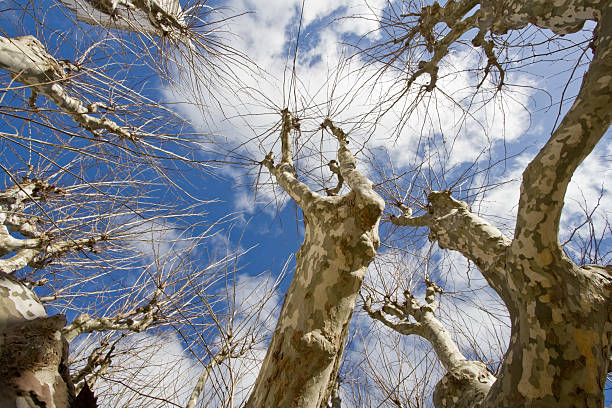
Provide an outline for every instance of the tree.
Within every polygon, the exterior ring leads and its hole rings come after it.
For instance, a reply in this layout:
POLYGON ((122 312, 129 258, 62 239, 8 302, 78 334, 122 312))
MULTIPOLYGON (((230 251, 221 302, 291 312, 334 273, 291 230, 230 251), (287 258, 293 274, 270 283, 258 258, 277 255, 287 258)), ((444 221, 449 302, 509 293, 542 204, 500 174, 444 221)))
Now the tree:
POLYGON ((348 147, 346 134, 328 119, 320 125, 331 131, 339 142, 338 161, 329 162, 330 170, 338 176, 339 182, 334 191, 328 190, 329 197, 321 196, 296 179, 289 139, 291 130, 299 130, 299 123, 284 109, 281 127, 282 157, 280 164, 274 165, 272 153, 263 162, 285 191, 293 198, 303 211, 306 230, 304 241, 296 256, 296 268, 273 336, 260 372, 247 406, 325 406, 331 395, 334 382, 337 375, 351 317, 366 268, 373 259, 379 246, 377 231, 379 220, 384 208, 384 201, 374 192, 372 183, 357 170, 355 160, 348 147), (343 195, 336 195, 345 180, 352 191, 343 195))
MULTIPOLYGON (((473 213, 467 203, 454 199, 449 191, 433 191, 428 194, 426 212, 413 218, 409 208, 400 203, 403 214, 389 219, 397 226, 428 227, 431 241, 437 241, 440 247, 458 251, 475 264, 508 308, 512 325, 510 345, 496 381, 483 364, 467 360, 457 349, 433 315, 435 286, 429 281, 424 307, 408 296, 402 307, 386 299, 382 312, 372 310, 369 301, 364 304, 371 316, 404 333, 418 332, 430 341, 449 373, 437 386, 433 402, 438 406, 485 406, 498 407, 523 406, 602 406, 604 385, 608 369, 611 337, 609 307, 610 267, 591 265, 578 266, 565 254, 559 242, 559 226, 566 190, 573 173, 607 131, 611 121, 611 71, 612 7, 594 2, 567 2, 555 7, 546 2, 503 2, 451 1, 443 7, 436 3, 415 12, 400 15, 416 20, 404 36, 385 43, 382 60, 397 58, 421 36, 431 58, 419 62, 418 69, 408 74, 405 89, 409 89, 422 74, 429 74, 429 82, 420 89, 428 93, 436 87, 439 62, 449 53, 449 46, 473 29, 472 45, 482 48, 488 59, 485 76, 493 69, 498 69, 500 90, 504 83, 504 69, 499 62, 492 37, 523 28, 530 23, 562 35, 577 31, 589 20, 597 21, 596 34, 592 43, 593 57, 575 101, 545 145, 524 171, 514 237, 510 239, 493 226, 473 213), (402 323, 394 325, 384 314, 398 317, 402 323), (440 22, 449 28, 442 34, 435 30, 440 22), (387 44, 399 44, 397 50, 387 44), (410 324, 409 315, 417 321, 410 324)), ((271 348, 276 362, 274 380, 268 380, 267 360, 257 383, 250 406, 266 406, 257 400, 262 381, 266 381, 265 389, 283 386, 286 406, 317 406, 328 400, 329 392, 322 401, 311 397, 309 391, 296 389, 291 383, 303 384, 304 370, 291 364, 284 370, 283 360, 291 361, 301 354, 297 345, 292 352, 276 352, 276 343, 286 341, 285 316, 293 316, 303 311, 301 304, 290 301, 297 296, 310 296, 310 291, 296 284, 300 279, 297 274, 287 295, 271 348)), ((292 163, 283 149, 283 161, 278 168, 267 166, 285 190, 292 191, 279 178, 278 171, 292 163)), ((291 195, 304 210, 305 220, 311 219, 300 197, 291 195)), ((324 374, 325 381, 334 383, 335 377, 324 374)), ((308 232, 303 249, 310 245, 308 232)), ((324 234, 318 241, 325 242, 327 238, 324 234)), ((400 20, 396 24, 409 25, 400 20)), ((283 119, 283 132, 287 125, 283 119)), ((316 344, 328 344, 322 340, 316 344)))
MULTIPOLYGON (((450 45, 473 28, 472 44, 483 49, 488 59, 484 75, 498 69, 500 87, 504 86, 504 72, 496 52, 499 36, 531 23, 559 34, 575 32, 588 20, 598 21, 592 43, 593 57, 574 102, 537 156, 531 161, 523 173, 520 198, 513 238, 508 238, 492 225, 474 214, 468 204, 454 199, 449 191, 433 191, 428 194, 426 212, 414 218, 408 206, 400 205, 403 214, 390 219, 394 225, 410 227, 427 227, 430 232, 429 239, 446 248, 457 251, 474 263, 507 306, 512 324, 510 344, 497 379, 488 392, 482 392, 490 385, 491 374, 457 354, 449 341, 444 350, 439 349, 440 340, 432 338, 428 330, 436 322, 427 317, 432 310, 434 285, 429 284, 426 306, 418 306, 410 296, 403 305, 385 299, 382 310, 374 311, 366 301, 366 308, 371 316, 404 333, 419 333, 431 342, 449 374, 438 384, 434 398, 435 406, 602 406, 610 349, 609 285, 610 266, 576 265, 565 253, 559 242, 559 225, 567 187, 575 170, 608 130, 612 117, 608 105, 610 101, 610 53, 610 6, 591 3, 567 2, 555 8, 544 2, 486 2, 448 2, 444 7, 435 4, 408 16, 416 20, 399 43, 406 47, 420 35, 431 55, 408 79, 409 86, 422 74, 429 74, 428 90, 435 88, 439 63, 448 54, 450 45), (404 323, 411 314, 416 323, 399 325, 388 320, 388 316, 396 316, 404 323), (458 359, 472 368, 458 370, 452 361, 458 359), (448 27, 441 36, 433 27, 442 22, 448 27)), ((396 48, 389 53, 396 58, 407 48, 396 48)), ((440 326, 433 331, 438 336, 443 336, 445 331, 440 326)))
MULTIPOLYGON (((205 115, 207 108, 199 91, 225 86, 238 92, 234 68, 249 62, 224 42, 201 14, 209 11, 205 3, 181 8, 178 2, 61 0, 70 10, 66 15, 94 26, 100 36, 87 36, 66 52, 68 35, 55 39, 35 1, 14 9, 30 15, 42 32, 38 35, 18 35, 14 26, 0 37, 0 64, 9 101, 1 107, 8 130, 2 132, 5 181, 0 196, 1 287, 0 348, 0 405, 69 407, 76 394, 72 384, 101 396, 114 394, 113 387, 100 385, 100 379, 121 385, 114 403, 176 404, 168 398, 155 396, 138 378, 148 360, 134 370, 123 368, 126 358, 147 356, 143 349, 155 347, 131 335, 132 343, 121 343, 134 332, 171 329, 202 366, 183 399, 189 407, 204 403, 233 406, 235 380, 225 388, 209 379, 224 363, 253 351, 265 333, 265 305, 276 285, 266 288, 260 302, 233 302, 240 290, 232 255, 207 258, 204 267, 198 251, 217 225, 200 221, 208 202, 195 199, 186 184, 176 180, 188 168, 209 171, 212 161, 200 162, 201 139, 189 139, 192 124, 158 101, 145 83, 152 71, 170 80, 169 70, 178 72, 196 97, 193 102, 205 115), (66 340, 83 352, 69 356, 66 340), (207 383, 215 389, 205 397, 207 383), (132 274, 131 281, 116 274, 132 274)), ((358 167, 359 146, 329 108, 325 115, 306 98, 283 103, 274 135, 279 134, 281 159, 277 165, 270 145, 261 163, 249 156, 247 163, 264 172, 299 205, 305 229, 292 280, 260 370, 246 405, 250 407, 284 406, 319 407, 341 404, 341 366, 353 313, 366 271, 380 245, 378 230, 385 206, 382 196, 403 213, 383 218, 390 228, 427 228, 431 242, 460 253, 477 267, 508 309, 512 326, 509 346, 499 372, 493 374, 485 364, 463 354, 436 314, 441 287, 426 272, 424 304, 409 290, 402 297, 364 298, 363 307, 370 317, 405 335, 416 334, 429 341, 447 373, 433 391, 437 407, 601 406, 610 353, 610 266, 575 264, 559 242, 560 219, 567 187, 574 172, 608 130, 611 121, 612 7, 602 2, 569 0, 559 5, 544 1, 462 1, 429 5, 402 3, 398 12, 389 5, 388 20, 381 21, 382 39, 359 52, 375 70, 374 82, 393 70, 405 78, 398 93, 387 93, 358 124, 377 124, 410 94, 407 113, 440 87, 440 67, 455 45, 469 40, 486 58, 477 92, 487 77, 497 80, 495 93, 504 89, 512 59, 501 56, 531 24, 563 36, 578 31, 588 20, 597 23, 591 43, 592 59, 574 102, 542 149, 524 170, 513 238, 508 236, 476 214, 455 188, 437 192, 429 183, 424 204, 412 192, 426 171, 397 175, 392 167, 383 168, 380 184, 358 167), (320 131, 332 139, 338 153, 326 165, 337 184, 317 192, 308 171, 297 165, 304 137, 320 131), (400 195, 401 181, 411 185, 400 195), (317 123, 311 130, 306 128, 314 116, 317 123)), ((216 160, 226 162, 249 154, 237 146, 221 147, 230 153, 216 160)), ((400 115, 394 135, 401 138, 406 117, 400 115)), ((220 106, 225 100, 212 92, 210 99, 220 106)))
MULTIPOLYGON (((235 280, 236 257, 243 251, 212 251, 209 244, 234 217, 230 214, 216 221, 206 221, 206 214, 214 200, 196 199, 186 190, 188 183, 179 184, 180 174, 210 172, 211 165, 194 157, 200 145, 184 131, 186 121, 150 96, 154 93, 143 83, 157 66, 150 54, 156 50, 168 63, 202 54, 205 45, 209 56, 219 50, 206 30, 193 29, 203 10, 196 5, 187 16, 175 4, 152 2, 70 3, 80 5, 94 4, 101 12, 89 26, 78 26, 72 13, 54 2, 48 10, 38 2, 10 4, 13 21, 4 25, 0 43, 0 65, 4 87, 2 94, 2 186, 0 190, 0 340, 0 406, 69 407, 81 390, 93 389, 100 404, 164 406, 173 395, 162 388, 171 385, 193 406, 198 399, 226 399, 228 392, 215 384, 204 391, 203 385, 225 360, 248 353, 261 339, 262 326, 269 317, 262 309, 274 292, 274 279, 255 301, 235 294, 244 286, 235 280), (184 368, 192 375, 186 383, 143 384, 149 363, 144 355, 180 339, 199 364, 184 368), (73 28, 79 37, 73 49, 64 36, 54 40, 52 28, 46 24, 47 12, 56 23, 62 21, 55 12, 66 13, 65 35, 73 28), (40 39, 30 35, 19 35, 19 18, 40 23, 40 39), (110 36, 106 24, 117 21, 121 30, 110 36), (138 20, 137 9, 143 11, 149 23, 138 20), (133 57, 145 61, 139 67, 133 57), (150 332, 148 338, 137 333, 150 332)), ((168 362, 164 369, 170 372, 179 366, 168 362)), ((207 72, 206 64, 199 65, 199 72, 207 72)), ((78 19, 84 16, 81 9, 76 9, 78 19)))

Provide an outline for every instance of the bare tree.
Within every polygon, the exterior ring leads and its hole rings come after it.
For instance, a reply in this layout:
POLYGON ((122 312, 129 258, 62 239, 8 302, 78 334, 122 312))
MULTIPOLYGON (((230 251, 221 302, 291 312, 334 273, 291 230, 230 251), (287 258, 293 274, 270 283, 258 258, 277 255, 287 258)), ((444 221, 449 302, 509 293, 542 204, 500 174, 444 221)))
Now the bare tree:
POLYGON ((273 154, 268 154, 263 163, 279 184, 296 202, 303 211, 306 229, 304 242, 296 256, 296 269, 268 350, 247 407, 281 406, 317 407, 326 405, 332 393, 339 367, 351 317, 366 268, 373 259, 379 246, 377 227, 384 208, 383 200, 374 192, 372 183, 357 170, 355 158, 347 147, 347 135, 327 118, 321 126, 332 133, 339 143, 338 160, 329 163, 330 170, 339 176, 338 188, 327 197, 319 195, 297 179, 293 163, 290 140, 291 132, 300 130, 300 123, 285 108, 282 112, 281 132, 282 154, 280 163, 275 166, 273 154), (335 195, 345 181, 351 189, 350 193, 335 195))
MULTIPOLYGON (((203 249, 234 217, 206 222, 206 211, 213 201, 194 198, 180 180, 184 175, 211 171, 210 164, 197 159, 201 147, 188 122, 152 97, 154 93, 140 82, 161 69, 207 55, 198 69, 213 76, 208 67, 223 70, 224 62, 219 53, 216 66, 211 57, 223 47, 211 36, 207 9, 198 4, 183 12, 178 3, 148 2, 67 2, 75 7, 66 10, 61 3, 10 3, 12 16, 32 20, 38 36, 18 34, 23 28, 17 21, 3 26, 0 41, 0 67, 2 71, 2 105, 0 215, 0 283, 1 289, 0 344, 0 406, 69 407, 86 382, 103 404, 129 407, 174 404, 193 406, 199 401, 231 399, 236 392, 209 381, 228 360, 251 351, 262 339, 262 326, 271 315, 262 311, 277 285, 275 279, 247 309, 235 296, 242 288, 235 275, 239 252, 203 255, 203 249), (164 353, 163 344, 181 344, 187 349, 179 358, 196 363, 167 362, 159 367, 160 378, 174 378, 176 395, 167 390, 168 383, 143 384, 155 353, 164 353), (65 30, 77 32, 81 39, 72 47, 65 37, 55 38, 48 20, 60 21, 63 12, 65 30), (77 23, 72 12, 92 26, 77 23)), ((215 75, 231 80, 230 72, 215 75)), ((222 49, 227 57, 233 50, 222 49)))
MULTIPOLYGON (((244 313, 232 301, 240 289, 226 258, 195 261, 195 250, 210 237, 217 224, 200 221, 208 202, 196 201, 174 177, 189 168, 207 171, 211 166, 196 159, 201 139, 191 138, 191 125, 174 111, 155 100, 145 82, 151 71, 168 78, 170 69, 185 75, 195 96, 221 78, 220 87, 234 79, 232 63, 245 64, 241 56, 215 37, 202 14, 210 10, 204 2, 187 8, 174 1, 60 1, 64 15, 96 28, 74 47, 48 27, 46 13, 34 2, 10 4, 36 22, 36 37, 13 26, 0 35, 0 67, 3 71, 2 118, 10 131, 2 131, 4 181, 0 195, 0 310, 0 405, 69 407, 78 388, 99 390, 110 404, 129 406, 209 403, 221 405, 321 407, 342 404, 343 375, 340 369, 351 320, 365 273, 381 243, 377 232, 384 209, 383 195, 403 212, 388 219, 396 228, 424 228, 440 247, 459 252, 477 267, 507 307, 512 325, 510 343, 499 372, 492 374, 483 363, 463 354, 436 315, 439 287, 427 278, 424 304, 407 291, 402 299, 383 298, 381 311, 373 307, 375 300, 365 299, 364 308, 372 318, 403 334, 418 334, 429 342, 447 372, 434 391, 434 405, 448 407, 601 406, 610 356, 610 267, 574 263, 559 244, 559 227, 567 186, 573 174, 608 129, 611 121, 612 8, 604 2, 570 0, 553 5, 546 1, 449 1, 443 6, 406 3, 382 27, 392 33, 359 55, 369 56, 379 75, 394 70, 405 78, 398 93, 387 94, 373 110, 372 126, 408 95, 415 97, 399 120, 395 136, 400 136, 411 110, 438 88, 440 65, 456 45, 469 41, 486 59, 478 89, 494 75, 495 93, 503 91, 511 63, 499 53, 509 47, 504 35, 523 32, 530 24, 560 35, 574 33, 590 20, 597 24, 585 53, 593 55, 575 100, 542 149, 524 171, 514 235, 512 239, 473 211, 469 204, 427 184, 426 203, 412 198, 413 185, 402 195, 392 185, 408 174, 391 174, 387 182, 376 185, 357 168, 358 147, 348 150, 349 138, 329 111, 315 131, 329 132, 338 146, 335 159, 326 164, 337 185, 325 188, 326 197, 307 185, 295 163, 297 142, 303 135, 301 114, 319 108, 285 104, 280 112, 281 163, 270 152, 259 164, 302 210, 305 238, 297 254, 294 275, 254 387, 238 391, 240 381, 232 372, 227 380, 221 370, 232 370, 231 359, 252 352, 265 336, 265 301, 273 297, 274 285, 244 313), (189 387, 175 387, 181 402, 154 393, 139 377, 152 362, 138 346, 153 348, 135 334, 144 331, 158 333, 172 331, 200 363, 189 387), (68 355, 66 339, 81 346, 81 352, 68 355), (48 316, 44 307, 64 314, 48 316), (140 361, 129 370, 129 359, 140 361)), ((593 233, 582 246, 584 257, 601 263, 601 236, 593 233)), ((403 405, 394 386, 387 387, 388 400, 397 406, 403 405)), ((371 400, 354 395, 353 401, 365 404, 371 400)), ((178 365, 169 364, 162 369, 168 373, 178 365)))
MULTIPOLYGON (((590 45, 593 57, 574 102, 544 146, 523 172, 519 206, 513 238, 507 237, 491 224, 473 213, 469 204, 452 198, 450 191, 430 191, 422 212, 413 217, 411 208, 398 204, 403 214, 389 219, 396 226, 428 228, 430 240, 445 248, 457 251, 474 263, 508 308, 512 325, 510 343, 498 376, 489 391, 492 376, 484 371, 461 378, 459 388, 449 386, 448 375, 441 380, 434 395, 435 406, 602 406, 610 349, 609 287, 610 283, 610 266, 575 264, 565 253, 559 241, 559 225, 567 187, 574 172, 608 130, 612 116, 608 107, 610 100, 610 49, 612 8, 607 4, 569 1, 555 8, 539 2, 498 2, 454 1, 442 6, 437 4, 404 12, 396 22, 407 34, 384 45, 388 55, 398 58, 420 40, 429 53, 408 76, 408 86, 412 85, 423 74, 430 78, 421 91, 428 92, 436 89, 439 64, 448 53, 452 44, 471 34, 472 44, 481 48, 488 58, 484 75, 497 70, 500 90, 504 85, 504 69, 497 55, 500 36, 512 30, 520 30, 530 23, 562 35, 578 31, 588 19, 596 21, 595 36, 590 45), (473 398, 479 392, 483 398, 473 398)), ((374 311, 367 301, 365 307, 373 317, 395 327, 397 331, 417 332, 432 304, 418 305, 408 296, 404 304, 385 300, 382 311, 374 311), (411 315, 417 323, 402 324, 411 315), (388 316, 394 316, 401 321, 388 320, 388 316)), ((431 340, 441 361, 452 377, 453 365, 447 357, 456 354, 437 349, 436 340, 431 340)), ((440 327, 434 331, 441 336, 446 331, 440 327)))

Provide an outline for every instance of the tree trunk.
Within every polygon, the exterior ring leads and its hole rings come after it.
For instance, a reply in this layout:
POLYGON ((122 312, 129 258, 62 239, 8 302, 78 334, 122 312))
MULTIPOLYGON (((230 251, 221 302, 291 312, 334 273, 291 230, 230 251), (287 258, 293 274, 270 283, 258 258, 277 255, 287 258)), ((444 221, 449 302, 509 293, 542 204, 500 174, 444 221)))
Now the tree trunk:
POLYGON ((499 378, 493 386, 484 406, 491 407, 542 407, 546 406, 565 407, 602 407, 604 402, 604 392, 610 349, 612 307, 610 303, 611 276, 612 268, 589 267, 578 268, 562 255, 558 259, 546 260, 547 264, 538 266, 520 256, 510 254, 508 268, 511 279, 510 285, 516 287, 510 292, 513 302, 508 305, 512 322, 512 335, 499 378), (554 280, 533 279, 542 270, 554 271, 554 280))
MULTIPOLYGON (((296 255, 296 266, 293 279, 286 296, 276 328, 247 407, 309 407, 318 408, 329 400, 336 377, 357 295, 367 267, 374 257, 379 246, 378 225, 385 203, 372 189, 372 183, 355 170, 355 160, 346 146, 346 135, 327 120, 327 125, 341 142, 338 154, 341 175, 351 188, 351 192, 342 196, 323 197, 311 191, 294 177, 288 151, 284 151, 283 160, 279 166, 267 165, 280 185, 293 197, 303 210, 305 226, 304 242, 296 255)), ((286 139, 288 131, 285 127, 282 137, 286 139)), ((290 121, 287 115, 283 123, 290 121)), ((283 146, 289 145, 284 139, 283 146)))
MULTIPOLYGON (((510 240, 493 227, 472 213, 468 205, 453 199, 448 192, 432 192, 429 196, 429 213, 413 219, 408 212, 391 220, 398 225, 425 226, 431 229, 430 239, 437 240, 441 247, 457 250, 477 265, 490 285, 502 298, 509 310, 512 326, 510 344, 497 380, 481 407, 602 407, 612 339, 612 266, 587 265, 580 268, 566 257, 558 241, 559 224, 567 187, 574 172, 609 128, 612 118, 612 7, 601 4, 599 10, 590 10, 586 16, 579 13, 579 23, 590 17, 599 20, 593 45, 593 60, 584 78, 579 93, 572 106, 546 144, 524 171, 514 239, 510 240)), ((579 2, 568 2, 534 22, 539 25, 553 28, 559 32, 572 32, 579 25, 568 17, 580 8, 579 2)), ((524 13, 518 13, 518 6, 501 13, 518 26, 500 24, 496 29, 502 31, 527 24, 524 13)), ((536 14, 543 10, 534 6, 530 11, 536 14)), ((530 3, 517 2, 529 10, 530 3)))
POLYGON ((42 305, 31 290, 8 275, 0 271, 0 406, 4 408, 28 408, 32 407, 59 408, 67 408, 74 397, 74 393, 66 364, 68 345, 61 335, 61 329, 67 323, 64 315, 47 316, 42 305))

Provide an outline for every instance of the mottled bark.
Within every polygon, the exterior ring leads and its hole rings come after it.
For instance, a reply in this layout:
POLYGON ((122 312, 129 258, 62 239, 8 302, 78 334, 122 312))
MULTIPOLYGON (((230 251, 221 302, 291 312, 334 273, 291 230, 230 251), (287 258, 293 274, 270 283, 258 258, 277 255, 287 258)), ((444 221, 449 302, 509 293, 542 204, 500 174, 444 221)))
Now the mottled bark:
POLYGON ((372 318, 381 322, 399 333, 406 335, 418 335, 429 341, 443 367, 447 370, 447 374, 436 385, 433 396, 434 404, 437 408, 475 408, 480 406, 496 379, 482 362, 469 360, 463 355, 449 333, 434 314, 438 307, 437 293, 441 293, 441 289, 434 282, 428 281, 425 299, 426 303, 422 305, 408 292, 404 293, 404 302, 400 304, 387 298, 383 302, 382 309, 374 311, 370 298, 364 304, 364 309, 372 318))
POLYGON ((35 201, 42 201, 63 192, 41 180, 25 178, 0 193, 0 278, 0 406, 10 408, 36 407, 67 408, 74 396, 74 391, 66 363, 69 345, 61 333, 67 321, 63 315, 47 316, 44 308, 32 289, 13 276, 15 272, 27 266, 42 266, 50 259, 71 250, 76 250, 94 245, 98 239, 81 239, 52 242, 49 235, 37 229, 37 218, 26 213, 26 208, 35 201))
POLYGON ((509 308, 513 326, 510 344, 499 379, 488 398, 489 406, 507 406, 518 401, 525 406, 540 406, 544 405, 598 407, 602 406, 612 335, 612 267, 587 266, 579 267, 566 257, 558 241, 559 222, 567 186, 574 171, 601 138, 612 121, 612 5, 603 6, 593 59, 576 100, 546 145, 528 166, 523 174, 515 234, 507 259, 509 308))
MULTIPOLYGON (((532 23, 562 34, 576 31, 588 20, 598 20, 597 34, 592 45, 594 56, 576 100, 550 139, 524 172, 515 232, 512 240, 471 212, 468 205, 455 200, 446 192, 432 192, 429 196, 429 213, 414 219, 409 212, 391 219, 397 225, 430 227, 430 239, 438 241, 441 247, 459 251, 478 266, 489 283, 503 299, 510 313, 512 328, 510 344, 499 376, 482 405, 488 407, 601 407, 610 354, 612 305, 610 298, 612 286, 612 268, 593 265, 579 267, 566 257, 558 241, 559 222, 567 186, 575 170, 605 133, 612 120, 612 9, 608 2, 562 0, 557 2, 543 1, 496 1, 483 3, 472 18, 467 18, 458 24, 468 2, 450 2, 443 8, 437 5, 425 8, 421 18, 424 26, 415 30, 425 37, 437 22, 444 21, 452 28, 464 26, 467 21, 480 30, 473 43, 486 49, 483 35, 488 32, 501 33, 532 23)), ((445 42, 440 40, 432 45, 433 56, 445 42)), ((431 63, 428 69, 438 67, 434 57, 431 63)))
POLYGON ((304 241, 296 255, 296 266, 292 282, 286 296, 275 331, 247 407, 319 407, 329 400, 338 370, 351 317, 366 268, 373 259, 379 246, 378 224, 385 203, 373 190, 371 182, 357 171, 355 159, 347 147, 346 135, 330 121, 326 120, 323 125, 337 137, 340 146, 338 152, 339 172, 352 191, 340 196, 322 197, 296 179, 289 147, 289 124, 297 126, 286 109, 283 113, 283 127, 281 133, 283 156, 280 164, 275 167, 271 154, 264 162, 278 183, 296 202, 303 209, 305 228, 304 241))
MULTIPOLYGON (((547 247, 538 252, 530 247, 525 251, 515 237, 510 246, 502 245, 503 255, 497 252, 500 243, 505 241, 494 227, 485 225, 481 218, 472 216, 464 202, 462 212, 444 205, 437 209, 437 202, 456 202, 446 193, 433 192, 430 196, 431 214, 411 219, 408 215, 391 220, 400 225, 427 225, 431 231, 430 238, 439 242, 441 246, 458 251, 477 264, 484 275, 507 304, 512 324, 512 334, 500 375, 481 407, 541 407, 545 406, 566 407, 584 406, 601 407, 610 351, 610 338, 612 334, 610 292, 612 288, 612 268, 593 265, 578 267, 562 254, 558 259, 547 258, 547 247), (484 262, 482 258, 488 242, 491 246, 490 262, 484 262), (445 208, 448 215, 435 216, 445 208), (547 263, 542 265, 542 253, 546 256, 547 263), (462 218, 461 222, 446 223, 457 218, 462 218), (487 239, 485 232, 491 233, 487 239)), ((442 391, 438 388, 437 395, 443 395, 442 391)))
POLYGON ((506 252, 512 240, 502 234, 499 230, 471 212, 470 206, 466 203, 454 199, 448 191, 437 192, 435 191, 430 193, 428 197, 429 205, 427 213, 418 217, 411 217, 411 213, 407 208, 401 216, 392 216, 391 221, 397 225, 416 227, 423 226, 430 227, 430 241, 438 241, 440 247, 459 251, 474 263, 479 269, 487 271, 485 277, 490 285, 498 292, 503 292, 506 284, 506 275, 505 264, 506 252))
POLYGON ((8 408, 44 407, 49 408, 67 408, 74 397, 73 389, 66 364, 68 345, 61 335, 61 329, 66 323, 64 315, 47 316, 45 310, 31 290, 8 275, 0 272, 0 406, 8 408))

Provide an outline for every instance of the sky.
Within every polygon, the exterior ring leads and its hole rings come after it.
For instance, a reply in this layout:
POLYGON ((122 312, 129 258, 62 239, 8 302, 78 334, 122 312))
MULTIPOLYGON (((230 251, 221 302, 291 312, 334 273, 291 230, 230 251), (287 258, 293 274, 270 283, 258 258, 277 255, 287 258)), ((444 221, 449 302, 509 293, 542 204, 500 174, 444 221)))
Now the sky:
MULTIPOLYGON (((472 91, 479 81, 471 69, 482 64, 479 54, 464 46, 451 53, 441 66, 437 90, 423 100, 408 117, 405 113, 417 93, 411 91, 396 104, 378 104, 382 97, 403 93, 401 75, 388 70, 372 81, 381 67, 374 64, 363 69, 363 57, 345 43, 365 45, 386 38, 378 23, 387 1, 255 1, 233 0, 223 2, 223 16, 239 15, 217 26, 218 34, 231 46, 249 57, 232 71, 242 85, 239 91, 220 83, 206 91, 194 91, 180 69, 169 66, 172 85, 156 78, 147 94, 166 103, 191 123, 192 131, 201 135, 201 159, 218 158, 217 146, 208 147, 211 141, 237 148, 233 165, 220 165, 212 176, 185 169, 189 193, 203 200, 220 200, 207 206, 207 217, 212 220, 232 215, 231 229, 227 223, 214 228, 200 257, 207 262, 227 251, 249 251, 238 260, 236 305, 245 308, 266 298, 264 329, 271 330, 291 277, 292 259, 304 235, 300 210, 275 186, 266 170, 256 164, 271 150, 280 155, 277 126, 280 108, 288 107, 302 119, 302 138, 294 145, 299 176, 314 189, 336 185, 325 164, 334 157, 336 146, 332 139, 317 127, 328 116, 351 134, 351 145, 359 160, 359 168, 376 181, 380 179, 370 159, 375 156, 387 168, 391 162, 395 173, 409 172, 427 155, 431 172, 445 175, 444 179, 432 179, 440 189, 451 187, 459 194, 477 200, 477 212, 511 236, 518 201, 521 173, 552 131, 558 112, 568 109, 570 98, 560 108, 557 101, 575 94, 583 66, 576 69, 575 80, 565 87, 577 55, 569 53, 566 61, 547 61, 533 65, 525 64, 507 75, 508 86, 499 94, 487 90, 495 86, 489 77, 476 97, 472 91), (271 284, 284 268, 288 273, 273 291, 271 284), (464 184, 455 182, 466 171, 471 175, 464 184), (192 102, 207 102, 206 113, 192 102), (387 112, 380 120, 373 122, 380 110, 387 112), (496 188, 476 188, 485 183, 496 188)), ((502 355, 510 332, 502 307, 477 270, 456 253, 449 254, 424 244, 417 255, 431 254, 436 279, 445 285, 450 301, 442 301, 441 317, 466 353, 474 353, 495 365, 502 355)), ((400 391, 409 392, 430 367, 434 380, 441 375, 426 344, 414 338, 406 338, 373 323, 359 309, 355 314, 346 365, 369 378, 403 379, 400 391)), ((591 218, 598 231, 605 230, 605 217, 612 212, 609 186, 611 149, 610 132, 572 178, 562 218, 562 242, 584 219, 584 211, 591 211, 601 193, 598 207, 591 218)), ((139 334, 161 347, 150 358, 144 378, 154 378, 169 365, 181 366, 181 378, 168 380, 183 387, 163 397, 183 400, 201 367, 185 349, 183 341, 172 333, 139 334)), ((401 293, 407 286, 422 295, 422 263, 404 257, 399 273, 391 251, 383 246, 378 260, 369 270, 365 285, 375 291, 401 293)), ((236 359, 215 372, 215 382, 222 384, 230 374, 236 377, 236 404, 247 396, 265 349, 261 347, 244 358, 236 359)), ((238 314, 237 327, 247 327, 249 317, 238 314)), ((377 390, 380 401, 398 390, 377 390)), ((145 255, 150 249, 145 238, 137 249, 145 255)), ((165 235, 155 251, 168 252, 165 235)), ((520 56, 520 50, 510 49, 510 57, 520 56)), ((144 363, 131 361, 132 366, 138 369, 144 363)), ((349 399, 348 383, 342 394, 349 399)), ((587 225, 577 234, 586 234, 587 225)), ((409 179, 399 183, 404 189, 409 179)))
MULTIPOLYGON (((353 1, 334 2, 318 1, 302 1, 262 2, 229 1, 228 8, 233 11, 248 9, 254 12, 238 18, 239 24, 231 29, 235 48, 245 51, 265 73, 264 79, 241 78, 258 93, 240 95, 233 111, 227 107, 209 122, 200 124, 203 130, 213 128, 220 134, 238 141, 257 160, 273 149, 279 158, 278 132, 266 133, 278 119, 274 111, 289 105, 304 118, 303 129, 316 129, 321 120, 328 116, 345 126, 358 147, 365 146, 369 151, 359 156, 361 169, 367 173, 374 173, 366 160, 381 151, 391 160, 397 173, 410 170, 426 150, 422 145, 424 138, 434 139, 445 151, 440 160, 449 171, 439 188, 446 188, 475 160, 481 173, 474 176, 472 184, 485 183, 504 183, 493 189, 479 191, 470 198, 478 200, 477 211, 511 237, 519 195, 521 173, 551 133, 558 111, 568 109, 571 100, 560 107, 556 102, 562 96, 574 95, 580 80, 575 80, 565 89, 576 53, 567 56, 568 62, 549 61, 511 71, 506 78, 508 85, 500 95, 485 91, 473 97, 473 90, 480 81, 469 70, 482 63, 478 54, 469 49, 459 49, 448 56, 441 67, 439 86, 442 90, 421 103, 408 119, 404 117, 405 103, 394 105, 375 126, 363 116, 375 108, 382 96, 396 94, 404 83, 391 73, 385 75, 373 86, 370 80, 378 67, 357 71, 363 60, 359 56, 346 60, 355 50, 342 44, 351 42, 382 39, 377 21, 386 3, 353 1), (502 161, 488 173, 484 172, 490 162, 502 161), (346 15, 366 17, 349 19, 339 18, 346 15), (293 68, 297 82, 290 82, 293 68), (395 134, 400 123, 402 129, 398 138, 395 134), (466 118, 465 110, 469 105, 472 109, 466 118)), ((438 275, 453 301, 442 301, 441 314, 465 352, 474 354, 486 361, 501 361, 509 335, 509 325, 499 299, 489 290, 479 272, 456 253, 433 256, 442 270, 438 275)), ((281 263, 279 241, 287 242, 291 252, 302 236, 298 210, 283 194, 262 182, 267 176, 265 170, 248 173, 233 169, 223 171, 234 179, 235 190, 224 197, 249 220, 249 228, 242 237, 241 245, 250 239, 260 244, 256 250, 265 257, 269 254, 281 263), (252 193, 252 185, 257 185, 257 195, 252 193)), ((365 375, 386 373, 390 379, 411 378, 401 385, 414 384, 426 365, 411 366, 408 362, 421 361, 429 350, 413 346, 414 339, 399 338, 381 325, 374 325, 358 310, 353 323, 354 335, 346 361, 362 361, 366 349, 372 362, 365 375)), ((592 208, 599 194, 603 194, 592 220, 599 231, 605 231, 605 216, 612 211, 609 188, 606 182, 610 174, 609 158, 612 153, 608 135, 576 173, 569 189, 564 212, 562 240, 566 239, 572 229, 583 221, 585 201, 592 208)), ((321 180, 327 180, 327 187, 334 184, 323 164, 334 156, 334 142, 314 131, 301 135, 313 145, 302 142, 296 155, 303 177, 312 188, 322 189, 321 180)), ((388 254, 382 248, 378 263, 370 268, 365 286, 403 289, 407 281, 397 283, 397 270, 389 270, 383 261, 388 254), (384 279, 396 280, 395 284, 381 285, 384 279)), ((410 264, 400 276, 407 280, 420 276, 410 264)), ((185 105, 184 114, 198 124, 199 112, 185 105)), ((493 82, 485 81, 483 88, 494 88, 493 82)), ((582 67, 577 68, 576 78, 580 78, 582 67)))

